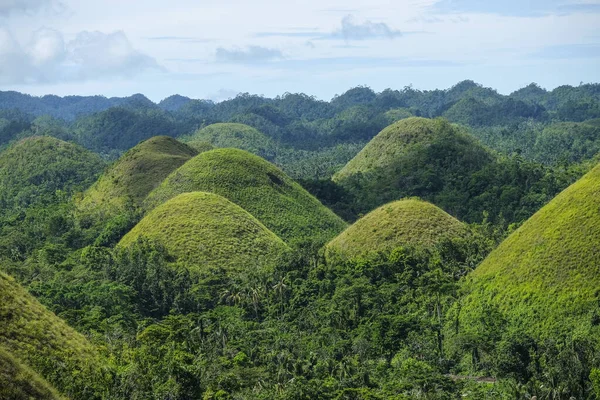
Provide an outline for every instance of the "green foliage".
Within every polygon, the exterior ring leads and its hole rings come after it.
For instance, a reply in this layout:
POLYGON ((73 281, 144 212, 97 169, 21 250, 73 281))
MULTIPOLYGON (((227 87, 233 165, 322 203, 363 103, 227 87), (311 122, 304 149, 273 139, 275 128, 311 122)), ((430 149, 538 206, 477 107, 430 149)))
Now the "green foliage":
POLYGON ((163 136, 158 136, 142 142, 127 152, 106 171, 93 186, 88 189, 77 203, 77 207, 84 225, 90 224, 94 220, 104 221, 124 213, 129 209, 139 207, 148 194, 162 182, 168 175, 197 154, 194 149, 169 137, 163 136))
POLYGON ((11 278, 0 272, 0 318, 2 325, 0 332, 0 345, 29 366, 67 396, 74 398, 87 398, 92 399, 101 398, 108 378, 106 364, 97 351, 84 337, 76 332, 44 307, 11 278))
POLYGON ((120 241, 120 247, 127 247, 143 236, 164 244, 166 249, 178 260, 184 262, 197 270, 206 270, 212 268, 222 268, 228 271, 240 272, 249 268, 256 268, 272 266, 277 257, 289 248, 280 239, 246 211, 222 197, 211 193, 194 192, 179 195, 155 208, 120 241))
POLYGON ((396 248, 404 246, 434 246, 442 242, 446 239, 455 239, 466 236, 467 228, 460 222, 432 204, 415 199, 408 199, 395 202, 384 205, 364 216, 327 244, 326 249, 332 256, 356 257, 372 252, 389 252, 396 248))
POLYGON ((289 244, 294 245, 307 242, 325 243, 344 229, 346 224, 338 217, 275 166, 256 156, 241 150, 231 149, 217 149, 196 156, 170 175, 163 183, 148 196, 146 204, 149 209, 181 193, 197 191, 211 192, 222 196, 246 210, 277 235, 289 244))
POLYGON ((577 172, 550 169, 525 160, 518 156, 504 157, 493 154, 471 137, 443 120, 429 120, 421 118, 409 118, 396 123, 384 130, 375 138, 351 161, 332 178, 355 197, 349 207, 357 213, 364 213, 386 203, 400 198, 417 196, 431 202, 458 218, 470 222, 482 222, 485 214, 495 223, 520 222, 530 216, 577 177, 577 172))
POLYGON ((270 138, 250 126, 238 123, 219 123, 208 126, 197 131, 186 140, 189 145, 195 148, 205 146, 205 143, 209 143, 215 147, 220 148, 236 148, 248 151, 252 153, 267 159, 273 159, 276 145, 270 138))
POLYGON ((76 145, 49 137, 32 137, 21 141, 0 153, 0 208, 5 214, 34 205, 49 205, 61 198, 82 190, 91 184, 104 167, 102 160, 96 155, 76 145))
POLYGON ((169 115, 159 110, 151 109, 134 110, 123 108, 111 108, 96 114, 82 118, 75 123, 74 129, 78 142, 84 146, 99 152, 109 153, 113 150, 126 150, 146 139, 161 135, 176 136, 182 133, 183 127, 169 115))
POLYGON ((64 398, 42 378, 25 365, 20 362, 4 349, 0 347, 0 398, 12 400, 28 400, 32 399, 45 400, 60 400, 64 398))
POLYGON ((600 239, 600 215, 596 201, 600 185, 600 165, 555 198, 532 217, 499 246, 472 274, 464 289, 470 294, 462 301, 461 324, 465 330, 477 329, 476 315, 482 307, 494 307, 514 324, 534 337, 561 337, 581 325, 597 330, 598 326, 592 315, 599 312, 600 300, 598 289, 600 273, 600 257, 597 244, 600 239))

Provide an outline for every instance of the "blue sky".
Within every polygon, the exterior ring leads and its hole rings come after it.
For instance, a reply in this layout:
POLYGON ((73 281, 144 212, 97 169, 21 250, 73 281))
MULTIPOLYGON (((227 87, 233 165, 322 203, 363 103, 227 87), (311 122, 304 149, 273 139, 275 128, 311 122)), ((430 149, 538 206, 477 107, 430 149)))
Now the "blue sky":
POLYGON ((326 100, 356 85, 367 85, 378 91, 389 87, 398 89, 410 85, 419 89, 447 88, 464 79, 471 79, 507 94, 534 81, 549 90, 560 85, 600 81, 600 0, 512 0, 494 1, 472 0, 307 0, 290 4, 269 0, 222 0, 218 2, 203 0, 127 0, 0 0, 0 90, 14 90, 34 94, 125 96, 141 92, 156 101, 176 93, 196 98, 208 98, 219 101, 243 92, 273 96, 289 92, 303 92, 326 100))

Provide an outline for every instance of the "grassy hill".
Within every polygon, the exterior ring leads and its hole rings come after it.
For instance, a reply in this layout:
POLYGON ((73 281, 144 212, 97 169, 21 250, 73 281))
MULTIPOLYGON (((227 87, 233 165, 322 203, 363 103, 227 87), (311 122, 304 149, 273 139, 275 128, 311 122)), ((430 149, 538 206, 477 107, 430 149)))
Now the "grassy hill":
POLYGON ((199 130, 188 138, 188 144, 195 148, 202 149, 207 142, 218 148, 235 148, 242 149, 266 158, 272 158, 274 154, 275 144, 269 137, 250 126, 239 123, 216 123, 208 126, 199 130))
POLYGON ((31 137, 20 141, 0 153, 0 210, 13 210, 35 204, 46 205, 78 191, 82 191, 92 184, 104 168, 104 163, 99 156, 79 146, 50 137, 31 137))
POLYGON ((249 213, 221 196, 211 193, 194 192, 180 195, 155 208, 120 241, 119 246, 126 247, 140 238, 144 237, 161 242, 171 254, 179 260, 201 270, 212 268, 224 268, 228 270, 238 271, 263 265, 268 266, 281 254, 288 250, 287 245, 249 213))
POLYGON ((538 212, 494 250, 470 276, 465 286, 467 295, 463 302, 461 314, 463 330, 477 329, 478 317, 484 309, 497 308, 508 319, 535 336, 551 337, 571 332, 576 326, 595 325, 600 306, 600 166, 598 166, 564 191, 538 212))
POLYGON ((401 198, 417 196, 432 202, 448 211, 464 206, 465 199, 461 198, 467 188, 471 175, 494 162, 495 157, 474 139, 443 119, 429 119, 413 117, 396 122, 383 130, 365 146, 363 150, 343 168, 333 176, 333 180, 351 192, 357 199, 358 211, 367 212, 381 205, 401 198))
POLYGON ((99 179, 84 195, 78 206, 81 211, 92 212, 102 218, 108 218, 129 205, 136 207, 141 205, 144 198, 165 179, 168 175, 197 154, 196 150, 170 137, 164 136, 157 136, 142 142, 127 152, 106 171, 99 179))
POLYGON ((76 332, 43 306, 23 288, 7 275, 0 273, 0 320, 2 324, 0 331, 0 347, 20 360, 70 398, 80 398, 93 399, 100 398, 106 383, 104 374, 105 364, 96 350, 84 337, 76 332))
POLYGON ((32 399, 41 400, 59 400, 64 399, 50 384, 29 368, 18 360, 8 352, 0 347, 0 398, 11 400, 28 400, 32 399))
POLYGON ((429 203, 415 199, 406 199, 387 204, 371 212, 353 224, 327 245, 326 249, 328 253, 340 255, 346 257, 353 257, 372 252, 385 252, 404 245, 432 246, 447 238, 467 235, 465 225, 439 208, 429 203))
POLYGON ((221 195, 246 210, 260 221, 269 229, 289 244, 293 245, 299 242, 312 241, 324 243, 339 234, 346 226, 345 222, 324 206, 297 183, 272 164, 259 157, 238 149, 217 149, 196 156, 170 175, 162 184, 149 195, 146 204, 149 209, 181 193, 197 191, 209 192, 221 195))

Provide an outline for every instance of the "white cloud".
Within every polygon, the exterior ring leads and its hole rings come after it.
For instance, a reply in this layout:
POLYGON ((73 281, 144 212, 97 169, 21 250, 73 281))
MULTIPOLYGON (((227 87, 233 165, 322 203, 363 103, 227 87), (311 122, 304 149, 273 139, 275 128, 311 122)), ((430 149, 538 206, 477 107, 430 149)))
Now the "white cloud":
POLYGON ((41 67, 57 63, 62 62, 66 55, 65 43, 62 35, 57 31, 50 29, 44 28, 35 32, 27 51, 33 65, 37 67, 41 67))
POLYGON ((89 32, 85 31, 78 34, 76 38, 67 45, 71 63, 75 64, 78 76, 84 79, 105 76, 131 76, 148 69, 158 70, 162 69, 154 59, 134 49, 127 37, 122 31, 107 34, 100 32, 89 32))
POLYGON ((124 33, 120 31, 107 34, 100 32, 80 32, 75 39, 66 43, 61 33, 51 29, 44 28, 36 31, 27 46, 21 46, 7 29, 0 29, 0 83, 10 84, 21 83, 46 83, 72 81, 89 80, 110 76, 130 77, 148 70, 158 70, 162 69, 154 59, 136 50, 131 44, 124 33))
POLYGON ((216 61, 224 63, 254 63, 274 60, 283 58, 283 54, 280 50, 257 46, 251 46, 245 49, 238 48, 226 49, 221 47, 216 50, 216 61))
POLYGON ((46 8, 53 8, 62 7, 62 4, 60 2, 53 0, 0 0, 0 16, 4 15, 5 16, 16 13, 31 12, 46 8))
POLYGON ((341 38, 345 40, 358 40, 381 39, 393 39, 402 36, 402 33, 398 30, 390 28, 386 23, 377 23, 370 21, 366 21, 362 23, 356 23, 352 15, 346 15, 341 22, 342 27, 331 35, 335 38, 341 38))

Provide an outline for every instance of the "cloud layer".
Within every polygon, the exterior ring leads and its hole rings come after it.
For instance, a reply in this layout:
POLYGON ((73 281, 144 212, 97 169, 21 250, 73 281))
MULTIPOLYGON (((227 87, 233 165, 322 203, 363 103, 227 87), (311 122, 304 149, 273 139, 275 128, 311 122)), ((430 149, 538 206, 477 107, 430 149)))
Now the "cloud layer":
POLYGON ((348 41, 353 40, 387 39, 393 39, 402 36, 402 33, 398 30, 393 29, 384 23, 375 23, 370 21, 366 21, 362 23, 357 23, 352 15, 346 15, 341 22, 341 28, 331 34, 332 38, 340 38, 348 41))
POLYGON ((109 33, 82 31, 72 40, 66 43, 63 36, 59 31, 48 29, 41 29, 35 32, 27 45, 21 47, 9 30, 0 27, 0 82, 5 84, 26 83, 30 84, 63 82, 93 79, 110 76, 130 77, 147 70, 158 70, 162 69, 153 58, 134 49, 125 34, 121 31, 109 33))
POLYGON ((54 0, 0 0, 0 16, 6 16, 15 13, 32 12, 44 8, 49 8, 62 5, 60 3, 54 0))
POLYGON ((215 56, 217 62, 226 63, 256 63, 275 60, 284 58, 280 50, 257 46, 250 46, 244 49, 240 48, 226 49, 221 47, 216 50, 215 56))

